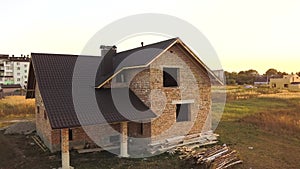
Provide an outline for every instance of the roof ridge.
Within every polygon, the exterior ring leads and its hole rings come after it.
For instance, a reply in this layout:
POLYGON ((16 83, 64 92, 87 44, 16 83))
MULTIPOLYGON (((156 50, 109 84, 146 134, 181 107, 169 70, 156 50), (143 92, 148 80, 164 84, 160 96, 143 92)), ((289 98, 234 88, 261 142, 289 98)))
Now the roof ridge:
POLYGON ((52 53, 39 53, 31 52, 31 55, 57 55, 70 56, 75 56, 73 57, 78 56, 80 55, 70 54, 66 54, 52 53))
POLYGON ((147 45, 134 48, 133 48, 119 52, 115 53, 118 54, 119 54, 127 52, 134 50, 141 49, 151 46, 156 45, 160 43, 162 43, 173 40, 175 41, 176 40, 180 38, 176 37, 174 38, 173 38, 161 41, 154 43, 152 43, 147 45))

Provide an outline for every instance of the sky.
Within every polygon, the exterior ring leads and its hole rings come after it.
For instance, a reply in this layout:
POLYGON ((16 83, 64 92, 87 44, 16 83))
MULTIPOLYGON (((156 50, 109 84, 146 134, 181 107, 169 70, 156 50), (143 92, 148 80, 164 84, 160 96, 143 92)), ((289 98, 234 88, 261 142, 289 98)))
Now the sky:
MULTIPOLYGON (((300 1, 296 0, 184 0, 169 0, 161 1, 157 0, 145 1, 138 0, 114 1, 104 1, 94 0, 88 1, 62 0, 2 0, 0 3, 0 19, 1 23, 0 34, 0 54, 12 54, 19 55, 34 52, 80 54, 86 44, 93 35, 107 25, 121 18, 133 15, 145 13, 152 13, 165 14, 177 17, 188 22, 197 28, 209 41, 216 52, 224 70, 231 71, 236 71, 252 69, 258 70, 261 74, 270 68, 274 68, 280 71, 284 71, 288 73, 300 71, 300 24, 299 20, 300 16, 300 1)), ((143 40, 146 44, 165 37, 144 37, 143 40)), ((132 40, 130 45, 124 45, 120 49, 125 49, 125 47, 134 47, 140 45, 140 41, 135 45, 132 40)))

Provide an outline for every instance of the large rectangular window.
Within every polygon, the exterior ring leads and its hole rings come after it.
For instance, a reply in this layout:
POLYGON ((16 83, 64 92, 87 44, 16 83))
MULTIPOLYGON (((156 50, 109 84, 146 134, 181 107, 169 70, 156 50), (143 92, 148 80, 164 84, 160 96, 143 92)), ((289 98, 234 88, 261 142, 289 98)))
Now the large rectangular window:
POLYGON ((176 104, 176 122, 189 121, 191 120, 191 117, 190 104, 176 104))
POLYGON ((178 79, 179 69, 177 68, 163 68, 163 86, 166 87, 176 87, 180 85, 178 85, 179 83, 179 77, 178 79))

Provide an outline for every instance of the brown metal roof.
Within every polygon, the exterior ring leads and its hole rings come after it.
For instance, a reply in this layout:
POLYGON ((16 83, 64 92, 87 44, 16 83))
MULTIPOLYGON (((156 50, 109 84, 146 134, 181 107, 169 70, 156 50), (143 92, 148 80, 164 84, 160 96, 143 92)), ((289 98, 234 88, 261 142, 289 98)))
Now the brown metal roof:
MULTIPOLYGON (((77 127, 83 124, 86 125, 109 123, 133 120, 139 120, 153 118, 156 116, 131 90, 125 88, 121 89, 117 89, 113 90, 120 93, 120 98, 126 98, 121 94, 129 93, 131 102, 134 106, 140 108, 138 109, 132 109, 129 105, 125 105, 121 110, 114 107, 114 103, 108 89, 95 89, 93 80, 90 88, 95 94, 97 100, 98 108, 92 109, 93 112, 87 112, 87 117, 82 119, 78 119, 78 114, 76 114, 74 107, 72 95, 72 82, 74 66, 79 56, 75 55, 45 54, 31 53, 32 59, 29 74, 28 89, 26 97, 30 99, 34 97, 35 78, 37 82, 52 128, 57 129, 62 128, 77 127), (139 112, 139 109, 148 111, 139 112), (96 111, 100 109, 101 113, 96 111)), ((83 56, 92 61, 99 62, 99 57, 83 56)))

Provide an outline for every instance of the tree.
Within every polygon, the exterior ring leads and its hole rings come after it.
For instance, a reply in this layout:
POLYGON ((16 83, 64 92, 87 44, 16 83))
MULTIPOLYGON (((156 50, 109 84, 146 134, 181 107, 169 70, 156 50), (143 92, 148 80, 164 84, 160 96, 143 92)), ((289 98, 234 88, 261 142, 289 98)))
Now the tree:
POLYGON ((256 77, 260 75, 259 74, 256 70, 251 69, 249 70, 237 72, 229 72, 225 71, 226 83, 229 85, 239 84, 240 85, 249 84, 253 84, 256 77))
POLYGON ((276 69, 272 68, 270 69, 268 69, 265 74, 265 75, 270 76, 268 77, 274 76, 278 74, 278 71, 276 69))
POLYGON ((236 83, 237 73, 235 72, 231 72, 231 73, 226 71, 224 72, 226 79, 226 84, 231 85, 235 85, 236 83))
POLYGON ((244 71, 240 71, 238 74, 236 81, 239 85, 248 84, 253 84, 256 76, 260 75, 259 74, 256 70, 250 69, 251 70, 244 71))
POLYGON ((259 75, 258 71, 254 70, 255 69, 251 69, 244 72, 246 73, 246 74, 250 76, 255 76, 259 75))

